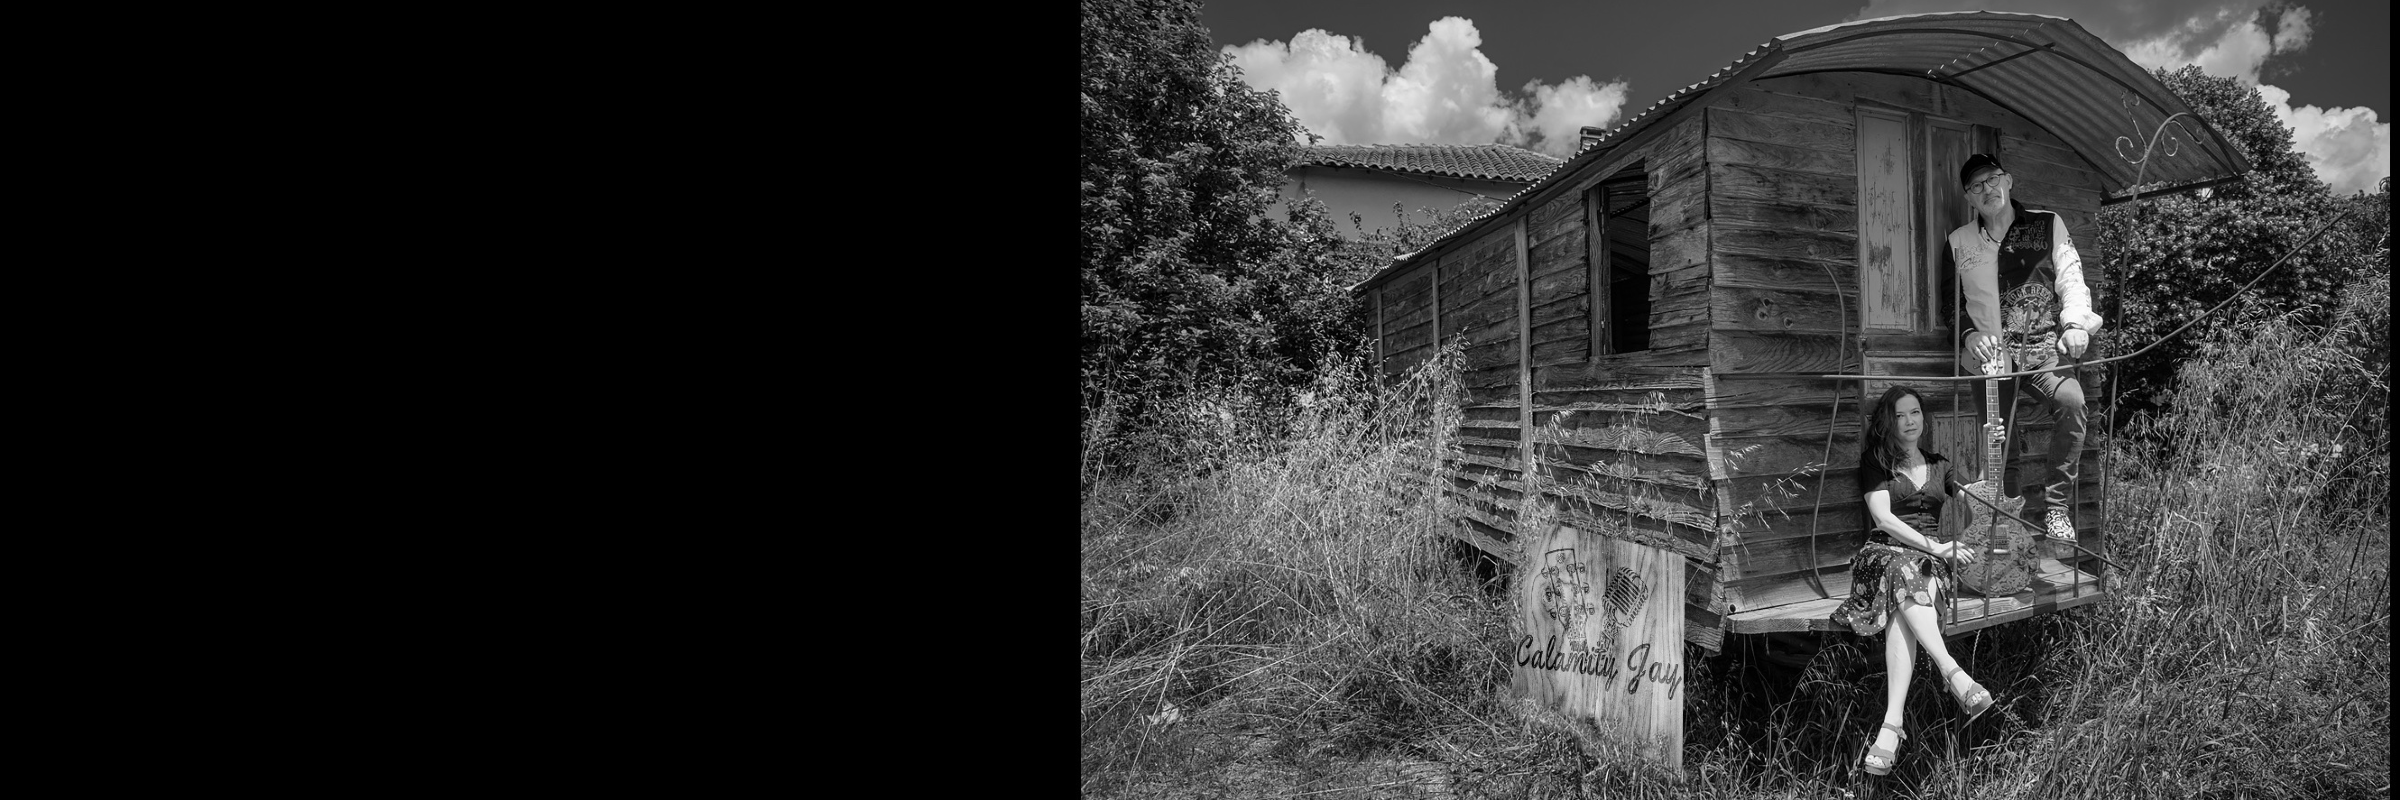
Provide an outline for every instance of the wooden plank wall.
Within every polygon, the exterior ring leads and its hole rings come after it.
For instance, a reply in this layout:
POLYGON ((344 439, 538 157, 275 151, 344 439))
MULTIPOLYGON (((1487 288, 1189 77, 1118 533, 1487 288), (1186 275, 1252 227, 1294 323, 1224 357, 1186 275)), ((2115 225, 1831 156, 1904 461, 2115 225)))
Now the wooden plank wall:
POLYGON ((1440 327, 1446 337, 1463 337, 1462 423, 1458 438, 1460 457, 1448 470, 1463 522, 1472 533, 1507 543, 1519 541, 1523 535, 1517 518, 1523 490, 1521 450, 1522 424, 1519 377, 1517 226, 1498 224, 1471 241, 1452 247, 1441 255, 1440 327))
POLYGON ((1380 340, 1383 350, 1383 369, 1387 378, 1396 377, 1421 364, 1434 353, 1432 275, 1432 264, 1417 267, 1380 287, 1378 293, 1381 316, 1380 340))
MULTIPOLYGON (((1856 370, 1859 361, 1857 107, 1862 101, 1997 128, 2001 160, 2018 178, 2018 196, 2028 207, 2058 210, 2092 263, 2099 181, 2060 140, 1978 97, 1920 79, 1850 73, 1824 73, 1762 80, 1711 95, 1706 115, 1708 203, 1714 226, 1707 404, 1707 464, 1720 536, 1719 571, 1729 603, 1741 609, 1760 608, 1848 593, 1848 565, 1865 526, 1855 469, 1861 434, 1857 386, 1832 381, 1750 378, 1745 373, 1856 370)), ((2097 509, 2095 450, 2083 471, 2087 514, 2097 509)), ((2024 476, 2044 476, 2035 454, 2018 448, 2024 476)), ((2046 424, 2025 430, 2027 440, 2046 435, 2046 424)))
POLYGON ((1707 428, 1704 400, 1708 224, 1700 120, 1696 114, 1666 124, 1658 137, 1614 155, 1591 174, 1597 181, 1621 173, 1638 160, 1647 173, 1651 347, 1643 352, 1590 355, 1590 293, 1585 203, 1598 199, 1590 192, 1565 193, 1534 208, 1529 229, 1533 347, 1533 415, 1538 497, 1554 520, 1594 535, 1665 549, 1684 557, 1685 638, 1713 650, 1721 643, 1725 605, 1715 567, 1715 517, 1703 446, 1707 428))

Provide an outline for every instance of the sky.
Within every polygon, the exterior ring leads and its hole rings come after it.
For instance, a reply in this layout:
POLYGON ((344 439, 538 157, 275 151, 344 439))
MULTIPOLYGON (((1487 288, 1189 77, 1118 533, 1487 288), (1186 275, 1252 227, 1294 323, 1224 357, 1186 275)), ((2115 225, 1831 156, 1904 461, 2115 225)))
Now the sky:
POLYGON ((1255 89, 1276 89, 1304 126, 1330 144, 1503 142, 1563 157, 1572 151, 1582 125, 1614 127, 1679 88, 1702 80, 1775 36, 1842 22, 1913 13, 1984 10, 2067 16, 2144 67, 2199 65, 2205 73, 2256 85, 2266 103, 2294 133, 2295 146, 2338 195, 2370 190, 2390 172, 2390 8, 2387 0, 2026 0, 2002 5, 1985 0, 1867 0, 1516 2, 1417 0, 1207 0, 1201 20, 1255 89))

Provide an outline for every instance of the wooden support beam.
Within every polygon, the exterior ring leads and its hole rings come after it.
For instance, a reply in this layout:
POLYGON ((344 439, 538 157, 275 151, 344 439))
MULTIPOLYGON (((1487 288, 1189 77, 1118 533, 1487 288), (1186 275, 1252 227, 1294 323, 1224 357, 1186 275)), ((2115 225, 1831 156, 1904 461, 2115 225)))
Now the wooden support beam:
MULTIPOLYGON (((1528 249, 1525 213, 1520 211, 1513 227, 1516 260, 1518 357, 1517 366, 1519 409, 1519 456, 1525 485, 1532 485, 1536 468, 1532 448, 1533 427, 1532 416, 1530 288, 1528 249)), ((1530 508, 1520 509, 1520 515, 1530 512, 1530 508)), ((1529 503, 1533 494, 1527 493, 1529 503)))

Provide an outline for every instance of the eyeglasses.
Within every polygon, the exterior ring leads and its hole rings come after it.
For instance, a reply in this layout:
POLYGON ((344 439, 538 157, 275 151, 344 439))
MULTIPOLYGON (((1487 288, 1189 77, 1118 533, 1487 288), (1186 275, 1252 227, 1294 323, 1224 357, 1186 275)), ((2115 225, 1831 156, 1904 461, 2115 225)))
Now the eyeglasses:
POLYGON ((1991 175, 1981 181, 1967 187, 1965 191, 1969 194, 1981 194, 1998 190, 1994 182, 2008 176, 2006 172, 1996 171, 1991 175))

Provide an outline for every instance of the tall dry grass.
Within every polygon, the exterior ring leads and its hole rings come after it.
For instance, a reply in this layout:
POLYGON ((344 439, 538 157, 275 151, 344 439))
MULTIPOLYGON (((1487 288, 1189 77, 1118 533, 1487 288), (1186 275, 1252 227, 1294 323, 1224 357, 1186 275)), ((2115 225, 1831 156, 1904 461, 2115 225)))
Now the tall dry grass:
MULTIPOLYGON (((1501 681, 1497 606, 1476 596, 1475 580, 1450 552, 1430 478, 1456 418, 1452 369, 1427 369, 1390 388, 1378 387, 1354 364, 1325 371, 1315 389, 1283 407, 1263 408, 1223 395, 1172 400, 1168 418, 1145 421, 1146 435, 1181 454, 1178 459, 1085 465, 1082 529, 1083 776, 1086 795, 1132 792, 1164 786, 1226 786, 1228 764, 1273 750, 1277 764, 1321 763, 1479 723, 1493 683, 1501 681)), ((1285 780, 1310 780, 1305 768, 1285 780)))
POLYGON ((1864 791, 1923 798, 2374 797, 2389 795, 2390 636, 2389 563, 2388 275, 2346 292, 2333 329, 2301 328, 2287 317, 2257 319, 2183 367, 2169 416, 2130 422, 2109 441, 2109 601, 1955 637, 1949 647, 2001 700, 1995 712, 1963 731, 1929 664, 1922 663, 1904 716, 1912 733, 1893 777, 1869 784, 1854 767, 1884 703, 1880 642, 1844 634, 1815 635, 1805 657, 1769 651, 1794 643, 1733 636, 1714 658, 1687 651, 1685 772, 1673 777, 1596 739, 1557 732, 1508 698, 1510 595, 1482 583, 1444 532, 1446 513, 1430 479, 1455 417, 1453 371, 1431 369, 1384 389, 1355 371, 1328 373, 1306 405, 1267 407, 1230 397, 1187 399, 1152 427, 1153 451, 1176 454, 1139 462, 1086 458, 1082 514, 1083 794, 1092 797, 1408 797, 1429 787, 1463 797, 1836 797, 1864 791))

